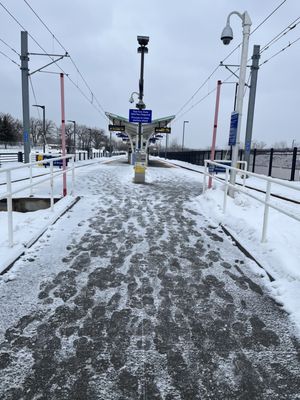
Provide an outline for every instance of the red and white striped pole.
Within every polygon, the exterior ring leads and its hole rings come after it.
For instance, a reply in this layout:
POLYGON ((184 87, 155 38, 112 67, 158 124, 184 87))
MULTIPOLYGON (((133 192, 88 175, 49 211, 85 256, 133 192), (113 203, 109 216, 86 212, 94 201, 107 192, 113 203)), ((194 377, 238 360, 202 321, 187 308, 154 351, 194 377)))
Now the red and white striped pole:
MULTIPOLYGON (((217 133, 218 117, 219 110, 220 94, 220 90, 222 82, 219 79, 217 82, 216 101, 215 108, 214 125, 213 130, 212 143, 210 156, 210 160, 213 161, 215 157, 215 153, 216 137, 217 133)), ((208 185, 209 190, 212 186, 212 179, 213 178, 209 177, 208 184, 208 185)))
MULTIPOLYGON (((60 72, 60 79, 61 99, 61 133, 62 153, 63 158, 66 154, 65 130, 65 109, 64 88, 64 74, 60 72)), ((67 196, 67 186, 66 167, 66 159, 63 159, 63 196, 67 196)))

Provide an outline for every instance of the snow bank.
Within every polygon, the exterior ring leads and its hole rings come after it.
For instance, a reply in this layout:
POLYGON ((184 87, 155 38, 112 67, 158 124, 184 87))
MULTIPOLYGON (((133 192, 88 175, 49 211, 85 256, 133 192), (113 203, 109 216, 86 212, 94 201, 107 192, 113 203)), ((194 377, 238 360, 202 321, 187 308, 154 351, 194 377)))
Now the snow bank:
MULTIPOLYGON (((298 326, 300 331, 300 248, 299 244, 300 228, 300 223, 282 214, 275 210, 270 209, 269 214, 269 222, 266 243, 261 243, 262 226, 264 205, 253 199, 241 193, 237 193, 234 199, 228 197, 227 208, 226 214, 223 214, 222 208, 224 192, 222 185, 218 184, 211 190, 207 190, 205 194, 200 196, 191 203, 192 207, 210 218, 214 223, 223 224, 244 247, 263 265, 265 269, 276 281, 268 283, 272 296, 283 306, 286 311, 290 313, 291 317, 298 326)), ((300 213, 299 205, 286 206, 283 201, 279 200, 275 203, 280 203, 282 207, 287 207, 299 216, 300 213)))

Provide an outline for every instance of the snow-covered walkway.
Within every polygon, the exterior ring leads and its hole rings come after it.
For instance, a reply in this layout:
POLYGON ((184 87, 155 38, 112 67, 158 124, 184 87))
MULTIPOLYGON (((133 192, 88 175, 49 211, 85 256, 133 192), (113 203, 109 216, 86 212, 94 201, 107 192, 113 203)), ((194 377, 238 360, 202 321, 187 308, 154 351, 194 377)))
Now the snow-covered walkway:
POLYGON ((56 223, 15 265, 9 275, 11 281, 0 280, 0 399, 94 400, 134 400, 277 399, 300 399, 299 357, 300 345, 288 316, 270 297, 264 284, 267 277, 253 262, 246 259, 218 227, 210 225, 206 217, 191 208, 192 200, 202 192, 199 175, 176 168, 160 168, 157 161, 147 170, 148 184, 139 186, 132 183, 132 167, 119 160, 109 164, 86 167, 77 173, 77 193, 82 199, 56 223))

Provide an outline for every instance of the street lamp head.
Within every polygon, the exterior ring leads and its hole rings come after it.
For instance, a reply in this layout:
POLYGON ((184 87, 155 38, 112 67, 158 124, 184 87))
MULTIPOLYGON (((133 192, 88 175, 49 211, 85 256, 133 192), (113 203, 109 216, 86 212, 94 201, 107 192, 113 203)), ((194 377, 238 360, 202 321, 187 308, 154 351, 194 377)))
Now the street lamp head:
POLYGON ((147 36, 137 36, 137 40, 140 46, 147 46, 147 45, 149 41, 149 37, 147 36))
POLYGON ((184 123, 189 123, 189 121, 185 120, 184 123))
POLYGON ((134 99, 132 94, 129 100, 130 103, 134 103, 134 99))
POLYGON ((31 106, 38 107, 43 109, 46 107, 43 105, 39 105, 35 104, 31 106))
POLYGON ((233 38, 233 32, 231 27, 229 23, 228 22, 222 32, 221 36, 221 40, 222 40, 224 45, 229 45, 229 44, 233 38))

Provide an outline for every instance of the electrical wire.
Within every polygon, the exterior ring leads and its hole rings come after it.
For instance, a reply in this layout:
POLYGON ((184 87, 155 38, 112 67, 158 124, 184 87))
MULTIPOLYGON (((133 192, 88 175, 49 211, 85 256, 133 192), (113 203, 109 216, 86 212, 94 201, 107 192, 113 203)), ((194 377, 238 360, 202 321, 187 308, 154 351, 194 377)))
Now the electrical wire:
POLYGON ((300 40, 300 37, 298 37, 298 38, 291 42, 289 42, 289 44, 274 54, 266 60, 262 62, 259 66, 260 67, 268 62, 284 51, 289 48, 300 40))
MULTIPOLYGON (((175 115, 180 114, 180 113, 194 98, 205 85, 209 80, 216 72, 219 69, 220 65, 219 63, 213 70, 210 74, 197 89, 178 111, 175 115)), ((258 30, 279 8, 283 6, 283 4, 288 0, 283 0, 277 7, 270 12, 267 16, 254 30, 250 32, 250 36, 258 30)), ((241 47, 242 43, 241 41, 221 62, 222 63, 223 63, 237 50, 241 47)), ((204 96, 205 99, 208 96, 204 96)))
MULTIPOLYGON (((28 32, 28 35, 38 47, 42 50, 45 55, 47 55, 47 53, 45 49, 40 44, 20 22, 8 9, 0 0, 0 5, 10 16, 23 30, 28 32)), ((55 66, 60 69, 62 73, 67 76, 68 79, 79 91, 88 101, 100 114, 106 121, 107 117, 103 111, 97 107, 95 103, 91 102, 90 100, 79 87, 70 77, 59 65, 55 66)), ((49 58, 54 62, 54 58, 48 55, 49 58)))
POLYGON ((13 63, 19 67, 21 67, 20 64, 15 61, 3 52, 1 50, 0 53, 2 55, 13 63))
POLYGON ((20 54, 11 46, 5 41, 1 38, 0 37, 0 41, 5 45, 12 51, 17 55, 20 57, 20 54))
POLYGON ((39 15, 28 2, 27 0, 23 0, 25 3, 30 9, 42 24, 51 35, 53 39, 57 42, 62 49, 69 54, 70 58, 71 61, 77 72, 81 78, 87 88, 90 92, 92 99, 92 103, 94 98, 102 111, 105 112, 104 108, 103 107, 91 89, 89 85, 73 59, 70 54, 65 47, 57 37, 39 15))
POLYGON ((267 50, 278 41, 288 33, 292 30, 295 29, 300 22, 300 17, 299 17, 292 22, 285 28, 280 32, 265 45, 261 48, 260 53, 261 54, 265 51, 267 50))
MULTIPOLYGON (((29 76, 30 87, 31 87, 32 92, 35 102, 35 104, 39 104, 36 97, 35 91, 33 85, 31 76, 29 76)), ((37 108, 37 111, 39 119, 41 119, 39 107, 35 107, 37 108)))

